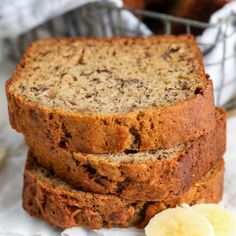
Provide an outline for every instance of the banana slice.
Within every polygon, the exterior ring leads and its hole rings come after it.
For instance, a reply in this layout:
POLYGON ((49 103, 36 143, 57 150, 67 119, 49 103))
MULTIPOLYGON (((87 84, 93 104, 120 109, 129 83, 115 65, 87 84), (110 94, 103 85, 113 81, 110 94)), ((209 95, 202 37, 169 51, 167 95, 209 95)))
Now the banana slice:
POLYGON ((149 224, 145 227, 145 232, 147 236, 215 236, 213 227, 212 226, 208 219, 201 214, 188 207, 176 207, 178 208, 173 208, 165 210, 158 214, 150 220, 149 224))
POLYGON ((214 229, 215 233, 216 236, 235 236, 236 234, 236 214, 227 209, 226 210, 223 206, 216 204, 200 204, 192 206, 192 209, 200 213, 206 217, 211 223, 214 229))

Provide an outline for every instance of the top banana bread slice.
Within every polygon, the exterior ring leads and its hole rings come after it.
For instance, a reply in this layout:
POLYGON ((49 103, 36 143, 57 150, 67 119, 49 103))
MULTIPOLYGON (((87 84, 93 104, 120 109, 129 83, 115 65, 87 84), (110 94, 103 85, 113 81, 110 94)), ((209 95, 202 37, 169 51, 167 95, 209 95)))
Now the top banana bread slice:
POLYGON ((44 142, 51 142, 70 151, 93 153, 100 153, 121 152, 127 150, 148 150, 156 148, 166 148, 195 139, 215 128, 215 114, 211 81, 205 74, 201 54, 194 39, 190 36, 154 36, 150 37, 95 39, 59 39, 44 40, 33 43, 26 51, 21 61, 6 86, 6 90, 8 98, 10 119, 12 126, 18 131, 28 135, 33 131, 40 138, 45 136, 49 138, 44 142))

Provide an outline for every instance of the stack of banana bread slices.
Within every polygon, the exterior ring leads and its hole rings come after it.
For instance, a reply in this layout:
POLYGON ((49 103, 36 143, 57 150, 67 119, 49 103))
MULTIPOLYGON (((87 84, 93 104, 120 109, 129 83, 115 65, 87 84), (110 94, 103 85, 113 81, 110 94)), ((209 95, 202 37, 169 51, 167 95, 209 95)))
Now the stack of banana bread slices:
POLYGON ((43 219, 53 225, 63 228, 85 225, 93 229, 104 227, 127 227, 131 226, 144 227, 153 215, 167 208, 176 206, 182 203, 194 204, 200 202, 219 202, 222 195, 224 167, 223 156, 225 149, 225 133, 226 119, 224 111, 214 107, 212 82, 205 73, 201 54, 195 41, 190 35, 177 36, 125 37, 104 39, 57 39, 43 40, 33 43, 26 51, 21 61, 6 86, 11 126, 23 134, 29 147, 29 152, 24 174, 23 207, 29 214, 43 219))

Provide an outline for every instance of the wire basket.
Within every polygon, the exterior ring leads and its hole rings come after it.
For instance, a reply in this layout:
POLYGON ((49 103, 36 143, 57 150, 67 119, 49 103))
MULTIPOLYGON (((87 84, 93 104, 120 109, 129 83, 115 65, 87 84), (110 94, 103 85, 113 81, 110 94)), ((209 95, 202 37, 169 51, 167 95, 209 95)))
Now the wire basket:
MULTIPOLYGON (((216 104, 220 104, 223 88, 227 86, 236 86, 236 77, 226 83, 225 74, 225 65, 227 61, 234 59, 236 63, 236 46, 235 44, 231 51, 231 55, 226 55, 227 42, 231 37, 236 37, 236 14, 233 13, 229 16, 220 20, 214 24, 210 24, 193 20, 181 18, 161 13, 144 10, 133 9, 124 7, 118 7, 105 1, 92 3, 67 13, 64 15, 53 19, 15 39, 4 39, 4 48, 11 48, 9 55, 11 58, 18 59, 26 47, 30 42, 40 38, 76 36, 88 36, 107 37, 123 35, 133 35, 131 36, 143 35, 143 26, 142 19, 150 19, 154 21, 157 21, 163 25, 163 34, 172 34, 172 24, 174 23, 182 25, 185 29, 186 33, 191 33, 193 29, 198 29, 202 30, 207 29, 214 29, 216 33, 213 42, 204 42, 197 40, 204 56, 206 56, 217 46, 221 45, 222 55, 221 59, 216 61, 212 61, 205 64, 207 67, 219 65, 221 69, 220 78, 220 85, 215 89, 216 95, 216 104), (133 14, 137 17, 138 22, 134 28, 130 28, 122 15, 123 14, 127 14, 127 12, 133 14), (232 32, 228 33, 227 28, 232 22, 235 24, 235 28, 232 32)), ((231 109, 236 107, 236 101, 233 100, 223 106, 227 109, 231 109)))

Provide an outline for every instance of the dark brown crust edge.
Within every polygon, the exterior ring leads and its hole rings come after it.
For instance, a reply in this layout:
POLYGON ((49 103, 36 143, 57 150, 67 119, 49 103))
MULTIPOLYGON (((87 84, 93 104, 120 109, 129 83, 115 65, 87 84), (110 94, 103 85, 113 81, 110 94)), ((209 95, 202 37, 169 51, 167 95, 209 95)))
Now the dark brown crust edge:
POLYGON ((42 179, 38 176, 36 172, 28 160, 25 171, 23 197, 23 208, 31 215, 40 218, 53 225, 62 228, 66 228, 76 226, 87 226, 92 229, 98 229, 102 227, 114 227, 112 226, 124 227, 135 226, 143 228, 149 221, 152 216, 161 211, 170 207, 174 207, 183 203, 193 204, 200 203, 216 203, 221 200, 223 188, 223 179, 224 167, 223 160, 219 161, 210 172, 193 186, 184 195, 179 198, 168 200, 167 199, 161 202, 138 202, 126 200, 112 195, 104 195, 87 193, 73 190, 66 185, 60 185, 50 177, 42 179))
MULTIPOLYGON (((186 100, 177 102, 169 106, 157 108, 151 108, 147 110, 132 112, 124 114, 96 115, 89 115, 69 112, 57 109, 48 109, 33 103, 25 102, 23 98, 10 91, 11 84, 20 77, 20 74, 26 63, 31 58, 27 58, 32 47, 37 47, 37 42, 27 49, 20 63, 17 67, 11 78, 6 84, 6 91, 8 99, 8 103, 10 122, 13 128, 20 132, 29 136, 34 129, 34 134, 39 138, 46 137, 43 141, 48 142, 71 151, 90 153, 109 153, 122 152, 126 150, 137 150, 141 151, 159 148, 168 148, 180 143, 184 143, 188 141, 192 141, 214 129, 215 125, 213 92, 212 85, 212 81, 204 73, 204 68, 201 54, 193 37, 187 35, 185 36, 154 36, 157 41, 164 37, 169 40, 173 41, 177 39, 185 40, 192 44, 199 62, 198 74, 206 81, 206 87, 201 90, 197 95, 186 100)), ((47 43, 55 43, 58 41, 64 41, 69 42, 77 39, 62 39, 58 40, 47 40, 47 43)), ((101 39, 96 40, 126 40, 125 36, 125 38, 101 39)))
POLYGON ((84 154, 78 153, 71 154, 63 149, 55 148, 55 149, 46 143, 39 142, 42 140, 37 140, 26 137, 26 140, 34 157, 35 161, 75 188, 95 193, 110 194, 118 195, 123 198, 127 199, 147 201, 159 201, 165 198, 175 198, 187 190, 206 173, 207 173, 218 160, 221 159, 225 151, 226 137, 226 115, 223 110, 217 109, 216 114, 217 125, 215 129, 206 135, 199 138, 186 147, 184 151, 175 157, 169 160, 152 162, 128 163, 122 163, 118 164, 100 159, 99 155, 89 156, 84 154))

